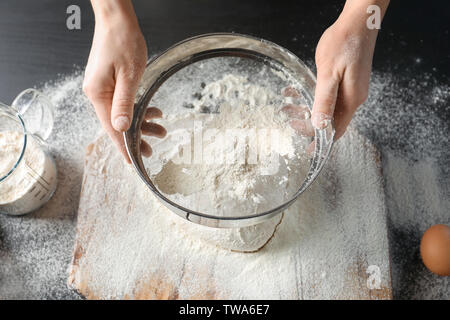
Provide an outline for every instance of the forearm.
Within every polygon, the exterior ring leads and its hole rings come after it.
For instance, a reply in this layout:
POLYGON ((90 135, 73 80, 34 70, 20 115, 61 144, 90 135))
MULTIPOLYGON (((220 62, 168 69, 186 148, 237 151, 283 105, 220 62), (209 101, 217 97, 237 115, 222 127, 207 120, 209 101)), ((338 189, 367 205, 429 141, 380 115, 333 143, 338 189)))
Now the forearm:
POLYGON ((128 22, 133 24, 137 24, 137 20, 131 0, 91 0, 91 2, 97 23, 98 21, 106 22, 117 21, 119 20, 123 22, 128 22))
POLYGON ((350 27, 357 33, 363 33, 376 38, 378 31, 377 29, 370 29, 367 25, 367 21, 371 13, 366 10, 370 7, 368 6, 375 5, 380 8, 380 19, 382 20, 385 14, 390 1, 388 0, 347 0, 343 9, 338 19, 339 22, 350 27))
POLYGON ((364 18, 367 14, 367 8, 372 5, 375 5, 379 7, 381 12, 381 18, 383 18, 388 6, 390 1, 388 0, 347 0, 343 9, 342 13, 345 14, 352 14, 359 15, 364 18))
POLYGON ((341 13, 334 25, 337 30, 346 38, 352 41, 349 42, 361 41, 365 42, 365 48, 372 52, 375 48, 375 44, 378 34, 379 27, 373 28, 368 21, 373 14, 378 14, 370 9, 368 13, 368 7, 374 5, 379 7, 379 21, 380 25, 389 4, 389 0, 347 0, 341 13))

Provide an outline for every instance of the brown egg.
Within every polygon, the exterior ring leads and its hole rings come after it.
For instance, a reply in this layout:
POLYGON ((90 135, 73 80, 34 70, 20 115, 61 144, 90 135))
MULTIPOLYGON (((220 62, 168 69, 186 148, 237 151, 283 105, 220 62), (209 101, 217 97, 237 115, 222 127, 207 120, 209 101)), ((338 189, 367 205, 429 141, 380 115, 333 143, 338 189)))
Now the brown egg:
POLYGON ((430 227, 424 234, 421 241, 420 250, 423 262, 428 269, 434 273, 443 276, 450 276, 450 227, 442 224, 438 224, 430 227))

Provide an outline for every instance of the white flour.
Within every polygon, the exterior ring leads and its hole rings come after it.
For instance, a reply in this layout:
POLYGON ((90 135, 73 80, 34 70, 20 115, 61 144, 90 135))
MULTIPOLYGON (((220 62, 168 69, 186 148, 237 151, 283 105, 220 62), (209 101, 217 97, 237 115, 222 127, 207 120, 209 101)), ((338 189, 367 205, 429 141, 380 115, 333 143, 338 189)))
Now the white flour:
MULTIPOLYGON (((269 210, 281 204, 296 192, 309 167, 308 159, 304 151, 308 142, 289 125, 289 117, 281 109, 286 103, 285 98, 265 87, 250 82, 247 77, 227 74, 215 81, 203 82, 202 91, 183 103, 193 108, 166 108, 164 119, 159 122, 169 131, 165 139, 149 139, 153 150, 152 158, 144 160, 147 170, 158 189, 175 202, 189 209, 218 216, 244 216, 269 210)), ((233 229, 213 229, 179 221, 187 233, 206 242, 226 249, 249 252, 258 250, 269 240, 281 218, 280 215, 257 226, 233 229)), ((184 87, 190 86, 192 82, 184 82, 182 91, 188 91, 184 87)), ((212 64, 207 64, 203 68, 210 68, 212 64)))
MULTIPOLYGON (((238 245, 247 252, 250 244, 257 249, 253 240, 269 240, 275 230, 276 220, 263 229, 249 228, 223 233, 216 230, 190 224, 171 213, 146 189, 131 168, 126 171, 118 153, 104 136, 89 154, 90 176, 83 187, 87 192, 79 213, 80 246, 77 251, 73 271, 77 275, 70 278, 78 289, 85 285, 76 281, 86 280, 93 296, 104 298, 132 296, 143 285, 156 281, 158 290, 173 287, 180 298, 203 297, 211 289, 217 296, 241 299, 276 298, 346 298, 355 294, 350 288, 357 288, 358 293, 366 292, 364 282, 367 274, 357 274, 369 264, 378 265, 382 276, 381 287, 388 287, 390 283, 383 197, 378 169, 374 161, 365 161, 372 148, 369 144, 361 153, 363 139, 353 131, 337 146, 329 165, 319 179, 286 213, 273 238, 262 250, 255 253, 242 254, 216 248, 196 239, 208 240, 219 246, 226 244, 238 245), (104 202, 97 199, 113 200, 115 204, 105 209, 104 202), (359 192, 367 184, 367 192, 359 192)), ((226 208, 221 214, 234 214, 249 204, 262 204, 265 200, 272 208, 302 181, 294 176, 307 168, 305 158, 296 158, 297 149, 293 141, 297 136, 287 123, 279 122, 284 117, 278 112, 284 104, 271 109, 265 108, 270 98, 242 97, 248 104, 237 101, 239 108, 211 101, 231 92, 250 92, 241 78, 229 76, 205 82, 199 103, 192 108, 179 109, 172 113, 170 103, 152 103, 161 107, 167 117, 158 122, 168 128, 169 137, 159 142, 155 139, 149 141, 154 149, 153 155, 148 161, 149 172, 160 189, 169 196, 178 196, 178 202, 186 201, 188 207, 199 206, 209 210, 226 208), (257 181, 265 177, 260 171, 264 162, 241 172, 248 163, 223 163, 204 170, 202 166, 174 164, 173 143, 171 133, 191 122, 199 115, 204 127, 222 130, 228 127, 239 129, 258 126, 278 129, 284 137, 283 146, 275 145, 277 170, 267 181, 257 181), (259 203, 251 198, 257 194, 261 195, 259 203), (225 197, 231 198, 230 203, 226 203, 225 197)), ((187 85, 178 84, 176 94, 171 92, 171 99, 182 100, 178 91, 183 92, 187 85)), ((256 88, 259 96, 271 97, 256 88)))
POLYGON ((161 124, 168 128, 168 135, 164 140, 152 139, 153 156, 147 160, 149 173, 158 188, 171 199, 184 206, 193 210, 221 216, 241 216, 257 213, 274 208, 292 195, 297 189, 299 185, 288 181, 302 181, 302 176, 298 173, 307 171, 310 165, 304 151, 308 141, 302 138, 289 124, 287 114, 281 110, 283 103, 276 104, 272 101, 282 94, 276 94, 265 88, 249 83, 247 78, 234 76, 229 74, 219 80, 207 83, 201 93, 202 98, 192 102, 195 108, 172 112, 167 112, 161 124), (207 106, 215 106, 214 112, 200 113, 207 106))
MULTIPOLYGON (((390 255, 392 260, 394 297, 402 299, 450 299, 449 284, 450 279, 433 275, 421 264, 418 246, 422 233, 433 223, 448 223, 450 184, 448 166, 449 153, 448 146, 449 132, 448 119, 440 113, 450 109, 450 89, 447 83, 436 79, 433 74, 414 73, 408 75, 398 70, 392 73, 373 72, 369 100, 358 112, 353 122, 363 134, 373 140, 383 152, 382 160, 385 182, 386 203, 389 215, 390 255), (430 191, 433 196, 427 200, 430 191)), ((86 145, 92 141, 100 127, 92 108, 81 90, 83 76, 77 72, 45 85, 44 90, 56 108, 56 124, 51 140, 52 150, 59 169, 59 187, 53 199, 42 209, 32 215, 16 219, 0 215, 1 238, 0 247, 0 298, 21 299, 46 299, 77 298, 76 294, 66 288, 67 270, 72 254, 76 216, 86 145)), ((147 244, 145 226, 137 224, 128 226, 135 238, 117 249, 110 247, 113 252, 122 254, 123 264, 118 264, 110 278, 106 277, 107 266, 99 277, 103 281, 111 280, 111 285, 126 288, 126 280, 130 273, 129 265, 138 254, 133 248, 142 249, 141 244, 147 244)), ((305 230, 313 236, 302 248, 302 255, 311 260, 319 258, 317 254, 325 249, 318 241, 322 236, 314 231, 322 224, 339 229, 343 222, 337 217, 332 215, 307 225, 311 228, 305 230)), ((280 273, 286 270, 279 258, 289 259, 289 252, 281 250, 278 256, 265 255, 261 258, 264 262, 254 274, 256 282, 262 279, 269 266, 278 264, 280 273)), ((333 259, 323 256, 323 270, 316 270, 317 277, 328 283, 331 294, 334 282, 326 280, 334 273, 333 259)), ((257 265, 247 253, 243 270, 252 274, 257 265)), ((190 252, 201 257, 205 246, 197 241, 190 252)), ((295 233, 279 233, 285 242, 294 241, 299 235, 295 233)), ((307 270, 309 264, 297 265, 297 270, 307 270)), ((272 290, 276 283, 272 282, 271 287, 261 289, 266 292, 272 290)), ((106 233, 109 226, 103 225, 98 229, 106 233)), ((304 280, 301 286, 308 288, 309 283, 304 280)), ((168 233, 164 229, 161 237, 166 237, 168 233)), ((242 264, 229 267, 237 270, 242 264)), ((339 241, 333 248, 341 249, 339 241)), ((242 280, 245 273, 234 281, 242 280)), ((314 288, 309 287, 307 291, 314 292, 314 288)), ((334 238, 327 244, 332 246, 334 238)), ((362 164, 355 163, 356 168, 362 164)))
MULTIPOLYGON (((50 197, 56 187, 56 169, 53 160, 48 156, 31 136, 28 136, 25 152, 21 161, 10 176, 0 183, 0 210, 9 214, 23 214, 34 210, 42 206, 50 197)), ((0 131, 0 177, 8 173, 15 164, 21 154, 24 141, 24 134, 17 131, 0 131)))
POLYGON ((83 75, 78 71, 63 77, 59 77, 39 88, 51 101, 55 108, 55 122, 52 133, 49 138, 50 152, 56 163, 58 170, 58 187, 52 199, 42 208, 29 215, 12 218, 6 215, 0 215, 1 240, 0 245, 0 297, 14 299, 36 299, 77 298, 76 294, 67 289, 67 269, 72 253, 76 222, 76 216, 79 199, 80 187, 83 171, 84 154, 86 145, 95 138, 100 126, 92 107, 82 92, 82 83, 83 75))
MULTIPOLYGON (((239 254, 211 248, 197 241, 182 227, 173 221, 174 216, 169 213, 148 221, 146 226, 139 217, 121 220, 121 230, 114 230, 106 221, 96 227, 100 236, 98 244, 109 243, 99 251, 91 252, 96 266, 92 284, 92 290, 101 289, 105 296, 119 296, 133 290, 135 284, 133 279, 145 279, 145 275, 154 272, 158 275, 162 270, 149 270, 148 266, 159 268, 150 262, 160 258, 166 262, 164 268, 171 277, 161 279, 161 287, 177 278, 178 264, 186 265, 188 269, 198 261, 222 263, 226 262, 227 268, 214 270, 214 286, 219 288, 228 287, 240 297, 259 297, 263 295, 279 298, 288 296, 332 298, 349 289, 347 277, 337 278, 333 275, 346 270, 356 261, 344 258, 356 250, 364 256, 361 244, 354 240, 364 233, 367 243, 373 245, 370 252, 387 253, 388 248, 370 222, 361 230, 363 215, 369 220, 379 217, 373 213, 379 200, 376 193, 370 194, 360 189, 362 185, 371 185, 371 181, 378 178, 365 167, 365 156, 356 150, 349 148, 345 142, 360 138, 348 133, 338 144, 332 156, 341 158, 330 163, 340 163, 337 167, 327 167, 315 185, 305 196, 307 201, 297 202, 303 215, 299 222, 292 214, 287 216, 294 220, 285 221, 270 244, 257 254, 239 254), (301 260, 296 260, 293 245, 300 242, 301 260), (297 275, 302 275, 297 288, 290 282, 297 275), (356 209, 344 219, 345 207, 351 207, 356 209), (323 197, 331 197, 329 206, 324 204, 323 197), (343 197, 348 200, 344 205, 337 200, 343 197), (167 238, 167 229, 172 230, 172 238, 167 238), (144 231, 155 228, 155 233, 149 234, 144 231), (277 270, 277 279, 273 278, 273 270, 277 270), (323 191, 313 192, 319 185, 323 191), (221 252, 218 258, 211 252, 221 252), (270 284, 265 280, 272 276, 270 284), (348 179, 339 183, 340 178, 348 179), (172 252, 167 256, 164 252, 172 252), (137 265, 132 261, 140 261, 137 265)), ((395 205, 406 206, 410 200, 411 184, 407 183, 399 186, 401 191, 387 196, 390 215, 399 217, 394 220, 397 226, 409 228, 410 222, 395 211, 395 205)), ((376 115, 381 121, 386 117, 385 108, 389 106, 397 108, 402 102, 390 97, 383 105, 372 95, 368 103, 378 103, 362 110, 376 115)), ((203 290, 209 273, 205 271, 206 275, 200 272, 182 280, 191 284, 185 288, 189 292, 179 292, 182 297, 203 290)), ((387 82, 391 79, 390 75, 376 75, 372 92, 382 96, 387 82)), ((430 291, 427 296, 433 295, 429 281, 437 283, 444 292, 447 287, 445 280, 427 278, 427 282, 415 280, 420 288, 430 291)), ((430 171, 417 167, 417 178, 432 183, 429 177, 430 171)), ((401 130, 401 126, 393 127, 376 126, 382 138, 386 138, 385 130, 401 130)), ((393 167, 385 172, 387 179, 394 179, 397 162, 392 162, 393 167)), ((367 261, 380 267, 384 276, 389 268, 378 261, 367 261)), ((358 124, 370 123, 374 118, 367 116, 358 118, 358 124)), ((423 229, 432 222, 426 219, 415 219, 423 229)), ((441 202, 436 211, 445 210, 446 204, 441 202)), ((151 197, 147 192, 137 197, 151 197)), ((423 140, 418 139, 420 146, 425 146, 423 140)), ((139 212, 145 220, 145 212, 139 212)), ((397 116, 391 121, 400 121, 397 116)), ((403 136, 397 133, 395 139, 403 136)), ((402 248, 412 245, 408 242, 402 248)), ((414 264, 420 267, 420 260, 414 264)), ((397 259, 402 255, 397 252, 397 259)))
MULTIPOLYGON (((83 258, 75 262, 74 270, 80 270, 76 277, 71 278, 79 289, 85 285, 76 281, 86 280, 92 296, 102 298, 119 298, 133 295, 142 290, 152 296, 152 290, 140 288, 148 284, 159 292, 169 291, 181 298, 206 297, 211 290, 216 297, 240 299, 266 299, 339 298, 351 297, 356 287, 362 286, 360 293, 364 292, 365 284, 360 284, 355 268, 367 268, 367 263, 380 267, 382 288, 389 285, 389 271, 386 234, 379 231, 384 222, 383 195, 372 187, 380 187, 378 171, 373 161, 366 162, 366 152, 358 152, 363 140, 356 132, 345 138, 345 143, 339 144, 331 160, 333 166, 328 168, 315 184, 287 211, 272 240, 261 250, 256 253, 237 253, 213 247, 197 240, 195 234, 198 230, 185 228, 192 223, 181 220, 167 209, 147 190, 131 168, 127 168, 107 137, 102 137, 90 153, 88 165, 90 175, 84 187, 93 197, 88 196, 80 210, 79 222, 81 247, 77 251, 83 254, 83 258), (114 200, 114 205, 105 210, 103 205, 96 200, 105 196, 114 200), (370 192, 359 194, 361 184, 369 185, 370 192), (104 177, 108 177, 108 183, 102 184, 104 177), (346 161, 350 155, 354 155, 350 161, 346 161)), ((262 231, 254 228, 246 231, 246 235, 251 235, 251 231, 262 231)))
MULTIPOLYGON (((0 177, 2 177, 8 173, 13 167, 17 161, 19 157, 22 150, 24 140, 24 136, 20 132, 16 132, 0 131, 0 177)), ((15 183, 9 183, 6 188, 6 184, 2 189, 3 192, 0 193, 0 203, 9 200, 13 195, 9 195, 15 183)))

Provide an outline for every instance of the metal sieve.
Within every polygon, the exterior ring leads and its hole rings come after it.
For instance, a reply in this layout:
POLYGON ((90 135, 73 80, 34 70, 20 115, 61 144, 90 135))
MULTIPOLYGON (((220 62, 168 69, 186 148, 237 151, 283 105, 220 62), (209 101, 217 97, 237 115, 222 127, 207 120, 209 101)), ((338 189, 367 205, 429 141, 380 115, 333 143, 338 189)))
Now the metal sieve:
POLYGON ((292 53, 278 45, 269 41, 235 33, 211 33, 190 38, 176 44, 148 62, 141 85, 144 92, 137 96, 131 127, 124 135, 127 150, 133 165, 138 174, 148 187, 160 200, 168 208, 181 217, 195 223, 212 227, 227 228, 242 227, 257 224, 280 214, 292 204, 312 183, 316 178, 327 160, 332 147, 335 133, 333 123, 323 130, 314 129, 314 140, 315 146, 308 171, 298 190, 284 203, 264 212, 239 216, 218 216, 192 210, 174 202, 162 193, 155 185, 144 166, 140 150, 141 132, 141 127, 149 102, 164 82, 181 69, 187 66, 202 60, 218 57, 240 57, 254 60, 263 61, 286 71, 301 83, 308 102, 308 107, 311 111, 316 80, 314 75, 304 63, 292 53))

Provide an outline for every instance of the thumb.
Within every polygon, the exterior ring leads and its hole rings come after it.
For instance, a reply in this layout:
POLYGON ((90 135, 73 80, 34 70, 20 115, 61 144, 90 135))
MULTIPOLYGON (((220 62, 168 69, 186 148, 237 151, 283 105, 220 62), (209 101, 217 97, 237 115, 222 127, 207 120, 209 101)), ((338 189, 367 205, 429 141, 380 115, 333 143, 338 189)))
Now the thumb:
POLYGON ((117 76, 113 99, 112 103, 111 116, 111 121, 113 128, 117 131, 122 132, 128 130, 130 126, 133 113, 134 104, 138 83, 131 78, 127 76, 125 72, 119 71, 117 76))
POLYGON ((312 112, 311 121, 314 127, 318 129, 323 129, 327 127, 332 120, 334 111, 336 103, 338 93, 339 83, 339 79, 330 72, 324 73, 318 71, 317 76, 317 82, 315 92, 314 102, 312 112))

